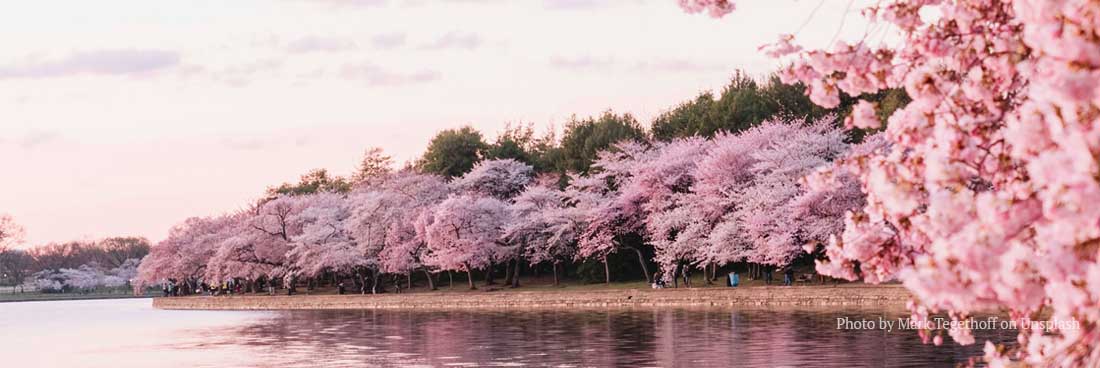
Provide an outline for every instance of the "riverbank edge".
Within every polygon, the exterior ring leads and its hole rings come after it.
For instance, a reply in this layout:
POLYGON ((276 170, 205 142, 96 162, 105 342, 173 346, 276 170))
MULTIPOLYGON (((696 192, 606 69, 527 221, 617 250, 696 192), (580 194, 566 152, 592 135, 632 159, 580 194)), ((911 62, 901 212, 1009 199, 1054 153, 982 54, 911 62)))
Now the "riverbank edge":
POLYGON ((527 291, 521 290, 476 291, 462 292, 444 291, 398 294, 364 295, 270 295, 162 297, 153 298, 153 306, 158 309, 175 310, 447 310, 556 309, 702 307, 772 308, 777 307, 803 309, 837 309, 870 308, 903 309, 910 298, 909 292, 899 285, 880 285, 876 286, 827 286, 722 288, 640 289, 550 290, 527 291))
POLYGON ((0 298, 0 304, 5 303, 38 302, 65 301, 76 301, 99 300, 124 299, 131 299, 152 298, 151 296, 133 295, 88 295, 90 296, 60 297, 42 297, 14 298, 8 299, 4 298, 0 298))

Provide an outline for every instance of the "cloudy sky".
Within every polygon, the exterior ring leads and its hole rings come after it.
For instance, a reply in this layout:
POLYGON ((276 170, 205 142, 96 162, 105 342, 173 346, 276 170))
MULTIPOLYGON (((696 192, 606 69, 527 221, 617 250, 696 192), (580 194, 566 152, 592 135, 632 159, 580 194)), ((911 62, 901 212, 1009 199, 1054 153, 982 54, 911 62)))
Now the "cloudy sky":
POLYGON ((532 122, 542 129, 565 122, 571 115, 588 116, 608 109, 633 113, 647 124, 652 116, 705 90, 720 88, 736 68, 761 76, 779 65, 755 50, 781 33, 798 33, 798 39, 815 46, 865 31, 855 9, 845 1, 740 1, 738 11, 720 20, 682 13, 673 0, 621 0, 495 1, 301 0, 73 1, 37 0, 6 7, 0 22, 0 176, 0 213, 9 213, 26 228, 28 244, 132 234, 160 240, 172 225, 190 216, 216 214, 242 207, 270 185, 292 180, 310 168, 326 168, 339 174, 350 173, 364 150, 377 145, 401 161, 416 158, 434 132, 469 123, 491 137, 509 122, 532 122))

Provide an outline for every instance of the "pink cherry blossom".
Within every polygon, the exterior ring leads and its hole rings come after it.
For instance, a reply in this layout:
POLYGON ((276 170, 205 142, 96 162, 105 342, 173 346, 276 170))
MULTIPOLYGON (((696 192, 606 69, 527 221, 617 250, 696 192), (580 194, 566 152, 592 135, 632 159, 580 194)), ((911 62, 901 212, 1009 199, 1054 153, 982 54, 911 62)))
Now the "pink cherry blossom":
MULTIPOLYGON (((418 228, 422 229, 428 252, 424 256, 424 263, 441 270, 453 270, 467 272, 485 267, 508 256, 511 252, 503 240, 503 232, 508 216, 509 209, 506 203, 495 198, 467 195, 453 195, 420 216, 418 228)), ((472 277, 469 284, 473 288, 472 277)))
POLYGON ((453 186, 459 190, 506 200, 519 194, 533 178, 534 172, 531 166, 512 159, 501 159, 499 160, 488 160, 479 162, 470 171, 454 181, 453 186))
POLYGON ((875 113, 873 104, 863 100, 860 100, 853 108, 851 114, 845 121, 845 126, 848 128, 875 129, 880 127, 881 123, 875 113))

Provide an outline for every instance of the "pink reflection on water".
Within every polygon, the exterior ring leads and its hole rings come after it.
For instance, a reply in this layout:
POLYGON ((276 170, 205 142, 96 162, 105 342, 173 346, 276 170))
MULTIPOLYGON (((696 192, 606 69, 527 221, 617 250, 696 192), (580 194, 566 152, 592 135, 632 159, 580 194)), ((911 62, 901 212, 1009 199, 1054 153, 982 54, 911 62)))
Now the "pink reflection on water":
MULTIPOLYGON (((631 310, 486 312, 368 311, 221 312, 209 311, 160 311, 151 308, 149 300, 84 301, 0 304, 0 350, 9 366, 152 367, 315 367, 376 366, 399 367, 496 366, 681 366, 706 367, 757 366, 908 366, 951 365, 979 353, 980 344, 969 347, 920 345, 915 332, 849 331, 836 329, 836 317, 867 318, 897 318, 901 314, 863 311, 833 312, 785 310, 659 309, 631 310)), ((1001 341, 1013 340, 1016 331, 977 331, 976 336, 1001 341)))

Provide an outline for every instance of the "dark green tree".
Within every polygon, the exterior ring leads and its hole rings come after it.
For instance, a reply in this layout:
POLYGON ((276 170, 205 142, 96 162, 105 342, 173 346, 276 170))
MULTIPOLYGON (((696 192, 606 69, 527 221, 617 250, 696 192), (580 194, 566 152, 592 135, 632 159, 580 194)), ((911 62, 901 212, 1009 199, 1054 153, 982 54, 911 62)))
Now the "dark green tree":
POLYGON ((385 154, 381 148, 373 147, 366 151, 357 171, 351 178, 355 183, 359 183, 385 176, 393 171, 393 161, 391 156, 385 154))
MULTIPOLYGON (((879 115, 884 119, 909 101, 904 91, 899 88, 861 96, 857 98, 842 94, 840 106, 828 110, 812 103, 806 94, 806 87, 799 83, 785 85, 775 73, 759 82, 741 72, 736 72, 730 82, 717 97, 710 91, 700 93, 695 99, 687 101, 657 116, 652 123, 651 128, 654 139, 666 141, 676 138, 696 135, 711 137, 720 132, 739 132, 769 120, 776 120, 805 123, 832 116, 836 125, 841 125, 858 99, 864 99, 879 105, 879 115)), ((852 141, 859 141, 866 132, 855 130, 851 133, 852 141)))
POLYGON ((560 152, 555 159, 557 168, 561 173, 572 172, 587 174, 592 162, 597 156, 598 152, 605 150, 620 141, 629 139, 642 140, 646 139, 646 132, 633 116, 628 113, 618 115, 609 110, 596 118, 579 119, 575 116, 566 124, 560 146, 560 152))
MULTIPOLYGON (((776 97, 786 97, 785 90, 776 88, 769 82, 762 86, 744 73, 736 72, 730 82, 716 98, 712 92, 703 92, 695 98, 657 116, 652 123, 653 137, 659 140, 670 140, 674 138, 696 135, 711 137, 720 131, 731 132, 738 132, 759 124, 783 111, 786 103, 776 97)), ((804 98, 808 104, 809 99, 800 94, 791 94, 791 97, 804 98)))
POLYGON ((269 188, 267 191, 269 197, 274 197, 280 195, 301 195, 322 192, 347 193, 351 188, 351 183, 343 177, 330 175, 325 169, 314 169, 306 174, 302 175, 298 183, 284 183, 276 187, 269 188))
POLYGON ((436 174, 451 178, 459 176, 469 171, 482 157, 487 146, 483 139, 482 134, 470 126, 465 126, 457 129, 450 129, 442 131, 432 138, 425 153, 418 162, 418 168, 423 172, 436 174))
POLYGON ((531 165, 537 174, 553 171, 556 154, 558 149, 552 129, 546 134, 542 136, 536 136, 532 124, 512 126, 510 123, 497 137, 493 143, 488 145, 484 155, 486 159, 513 159, 531 165))

